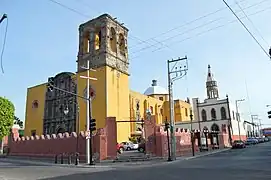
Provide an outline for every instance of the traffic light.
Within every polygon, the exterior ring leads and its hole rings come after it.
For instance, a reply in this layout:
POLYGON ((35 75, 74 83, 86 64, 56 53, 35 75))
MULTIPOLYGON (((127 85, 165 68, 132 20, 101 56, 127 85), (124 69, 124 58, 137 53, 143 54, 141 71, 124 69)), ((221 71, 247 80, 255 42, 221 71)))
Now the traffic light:
POLYGON ((90 130, 91 132, 96 130, 96 119, 90 119, 90 130))
POLYGON ((271 111, 268 111, 267 114, 268 114, 268 118, 271 119, 271 111))
POLYGON ((165 124, 165 131, 166 131, 170 128, 170 124, 166 121, 165 124))
POLYGON ((270 46, 269 53, 271 59, 271 48, 270 46))
POLYGON ((51 77, 47 79, 49 80, 48 81, 47 88, 49 92, 53 91, 54 87, 54 79, 55 78, 51 77))

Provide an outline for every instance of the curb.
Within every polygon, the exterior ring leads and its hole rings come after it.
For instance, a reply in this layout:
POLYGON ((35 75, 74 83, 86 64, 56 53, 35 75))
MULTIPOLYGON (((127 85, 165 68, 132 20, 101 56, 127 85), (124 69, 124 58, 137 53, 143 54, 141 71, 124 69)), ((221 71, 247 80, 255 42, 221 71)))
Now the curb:
POLYGON ((91 166, 86 164, 81 164, 77 165, 71 164, 56 164, 44 162, 39 162, 35 161, 25 160, 9 159, 6 159, 6 161, 4 160, 3 162, 13 162, 26 163, 34 165, 39 165, 59 167, 63 167, 78 168, 112 168, 112 166, 100 165, 95 165, 91 166))
POLYGON ((204 154, 202 154, 195 156, 184 158, 184 160, 188 160, 202 157, 211 155, 223 152, 230 150, 232 148, 229 148, 221 150, 208 153, 204 154))
MULTIPOLYGON (((80 168, 115 168, 121 165, 124 165, 128 162, 118 162, 110 163, 110 165, 106 164, 102 165, 103 164, 92 165, 92 166, 85 164, 73 165, 75 164, 55 164, 47 162, 36 161, 26 160, 13 159, 7 158, 3 158, 4 161, 9 162, 13 162, 26 163, 35 165, 39 165, 59 167, 80 168)), ((165 162, 160 160, 163 160, 160 158, 149 159, 144 161, 128 161, 129 163, 133 164, 137 165, 135 164, 146 162, 156 162, 155 165, 158 161, 159 162, 158 164, 170 163, 174 163, 186 160, 189 160, 202 157, 227 151, 231 149, 232 148, 227 148, 222 150, 221 150, 198 155, 190 157, 182 157, 173 161, 169 162, 165 161, 165 162)))

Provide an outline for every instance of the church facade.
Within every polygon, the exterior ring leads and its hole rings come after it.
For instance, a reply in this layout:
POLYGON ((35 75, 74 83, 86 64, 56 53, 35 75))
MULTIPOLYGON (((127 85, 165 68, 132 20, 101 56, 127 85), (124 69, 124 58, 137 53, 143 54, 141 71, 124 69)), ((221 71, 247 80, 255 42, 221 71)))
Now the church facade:
MULTIPOLYGON (((97 79, 96 81, 91 81, 89 87, 92 99, 91 115, 96 120, 97 128, 101 128, 105 127, 105 121, 106 117, 116 117, 117 121, 117 138, 118 142, 125 141, 137 131, 142 131, 141 118, 146 119, 150 115, 155 116, 156 124, 161 124, 169 115, 168 91, 158 85, 156 80, 153 80, 152 85, 146 90, 144 94, 132 91, 129 87, 129 63, 127 37, 128 37, 128 29, 109 15, 104 14, 98 17, 80 25, 79 28, 79 48, 77 56, 77 68, 76 73, 70 72, 62 72, 52 77, 56 87, 84 97, 86 93, 87 84, 87 80, 80 77, 87 76, 86 67, 89 61, 89 67, 95 70, 90 72, 90 76, 97 79)), ((25 125, 25 136, 48 134, 54 134, 66 132, 81 131, 86 131, 87 113, 86 101, 79 97, 74 96, 56 89, 51 92, 47 88, 48 82, 27 88, 27 93, 25 125)), ((188 121, 189 117, 188 112, 191 107, 191 103, 181 100, 175 100, 175 112, 176 122, 188 121)))
POLYGON ((176 127, 195 130, 201 133, 201 137, 204 135, 204 131, 208 131, 209 133, 213 132, 217 132, 219 134, 227 134, 228 141, 229 143, 234 140, 245 140, 247 136, 247 126, 245 122, 240 115, 240 110, 238 114, 236 111, 236 106, 232 105, 227 95, 223 98, 219 98, 219 92, 217 82, 214 78, 214 76, 212 73, 210 64, 208 66, 208 70, 206 84, 206 88, 207 98, 202 102, 200 102, 199 98, 192 98, 193 112, 194 113, 193 120, 189 122, 176 123, 176 127))

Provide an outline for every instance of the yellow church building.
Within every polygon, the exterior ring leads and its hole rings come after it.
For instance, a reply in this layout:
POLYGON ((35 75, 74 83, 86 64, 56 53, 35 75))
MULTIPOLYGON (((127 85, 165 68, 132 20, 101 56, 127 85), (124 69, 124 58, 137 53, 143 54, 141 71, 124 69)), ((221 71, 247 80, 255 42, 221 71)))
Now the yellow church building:
MULTIPOLYGON (((92 70, 90 76, 98 79, 90 82, 90 91, 93 98, 91 108, 91 115, 96 120, 97 128, 104 128, 106 117, 116 117, 117 122, 117 128, 118 142, 125 141, 134 134, 140 130, 140 123, 142 118, 147 118, 147 113, 155 116, 157 124, 162 124, 165 119, 169 117, 169 99, 167 90, 157 85, 157 80, 153 80, 151 85, 143 94, 129 90, 129 77, 130 75, 128 71, 129 65, 127 37, 128 35, 128 29, 118 22, 108 14, 104 14, 79 26, 79 49, 77 57, 77 73, 63 72, 58 74, 52 78, 56 87, 84 97, 86 96, 87 80, 79 76, 87 76, 86 66, 88 61, 92 70)), ((86 101, 83 99, 58 90, 49 91, 47 87, 48 82, 31 87, 27 89, 26 113, 25 122, 25 136, 48 134, 53 134, 67 132, 82 131, 86 130, 86 101)), ((175 121, 189 121, 189 110, 191 107, 189 101, 175 100, 175 121)))

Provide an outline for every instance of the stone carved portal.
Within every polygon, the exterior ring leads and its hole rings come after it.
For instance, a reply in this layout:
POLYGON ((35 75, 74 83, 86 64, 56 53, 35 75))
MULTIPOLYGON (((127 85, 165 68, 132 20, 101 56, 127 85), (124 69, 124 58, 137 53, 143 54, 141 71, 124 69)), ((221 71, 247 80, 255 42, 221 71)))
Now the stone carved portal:
MULTIPOLYGON (((70 133, 76 131, 75 126, 76 128, 76 123, 77 99, 76 97, 67 93, 55 89, 52 91, 47 91, 45 96, 45 107, 43 123, 43 134, 54 134, 68 132, 70 133)), ((62 72, 64 73, 57 74, 54 78, 54 86, 73 93, 77 93, 77 89, 76 80, 71 77, 75 74, 68 72, 62 72)))

